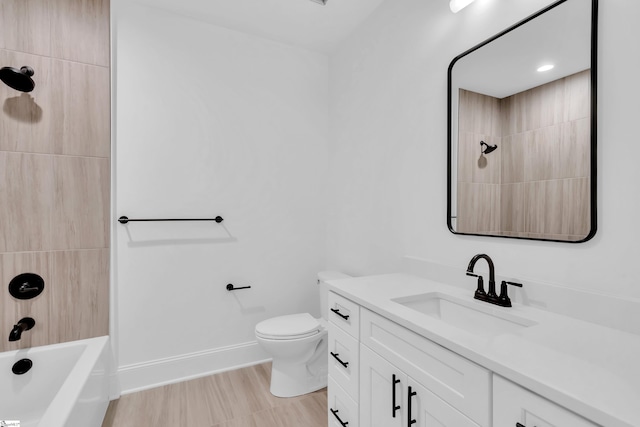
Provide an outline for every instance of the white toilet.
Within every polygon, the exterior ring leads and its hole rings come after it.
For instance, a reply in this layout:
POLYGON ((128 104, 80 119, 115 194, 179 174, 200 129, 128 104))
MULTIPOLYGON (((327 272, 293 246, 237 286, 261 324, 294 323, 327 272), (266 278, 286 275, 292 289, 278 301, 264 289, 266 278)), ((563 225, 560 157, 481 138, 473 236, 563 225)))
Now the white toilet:
POLYGON ((317 319, 307 313, 303 313, 280 316, 265 320, 257 324, 255 328, 255 333, 257 341, 272 358, 272 366, 270 390, 272 394, 278 397, 291 397, 305 394, 326 387, 328 374, 327 315, 327 302, 328 290, 325 281, 350 277, 339 272, 329 271, 318 273, 318 284, 319 300, 321 317, 317 319))

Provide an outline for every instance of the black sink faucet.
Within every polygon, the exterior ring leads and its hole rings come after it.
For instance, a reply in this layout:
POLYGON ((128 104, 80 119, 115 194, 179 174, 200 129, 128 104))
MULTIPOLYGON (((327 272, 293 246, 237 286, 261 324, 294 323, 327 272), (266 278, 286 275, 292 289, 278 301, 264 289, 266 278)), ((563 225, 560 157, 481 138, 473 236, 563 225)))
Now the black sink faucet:
POLYGON ((478 277, 478 287, 473 298, 485 301, 493 300, 498 298, 495 292, 495 271, 493 262, 489 256, 485 254, 478 254, 473 257, 469 263, 466 274, 469 276, 478 277), (489 268, 489 287, 488 292, 485 292, 483 284, 482 276, 473 273, 475 265, 479 259, 484 259, 487 261, 489 268))
POLYGON ((493 262, 489 256, 485 254, 476 254, 471 260, 468 266, 466 275, 478 278, 478 285, 473 298, 484 301, 504 307, 511 307, 512 305, 507 293, 507 285, 522 287, 523 285, 519 283, 507 281, 502 281, 501 286, 501 291, 499 297, 495 291, 495 270, 493 262), (489 285, 488 292, 484 291, 483 277, 473 272, 476 262, 480 259, 484 259, 487 261, 489 268, 489 285))
POLYGON ((17 323, 10 332, 8 340, 11 341, 16 341, 20 340, 23 332, 29 330, 35 326, 35 319, 28 317, 26 317, 20 320, 17 323))

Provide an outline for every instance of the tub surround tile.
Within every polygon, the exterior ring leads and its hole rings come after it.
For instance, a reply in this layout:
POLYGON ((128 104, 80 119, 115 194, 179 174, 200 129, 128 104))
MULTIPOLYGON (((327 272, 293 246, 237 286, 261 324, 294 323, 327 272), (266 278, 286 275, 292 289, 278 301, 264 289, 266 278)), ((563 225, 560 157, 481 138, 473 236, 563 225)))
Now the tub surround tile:
POLYGON ((539 239, 580 240, 588 234, 590 223, 589 196, 590 158, 589 77, 589 70, 504 98, 497 103, 499 112, 495 113, 494 98, 464 90, 460 90, 458 161, 457 231, 469 233, 487 233, 517 237, 531 237, 539 239), (497 142, 499 149, 485 156, 484 168, 473 163, 479 152, 476 146, 481 139, 492 145, 497 142), (479 130, 492 131, 494 121, 500 122, 498 134, 482 134, 479 130), (496 193, 490 186, 483 187, 479 184, 501 184, 496 193), (492 221, 495 217, 501 222, 496 226, 492 221))
POLYGON ((460 88, 459 115, 459 119, 458 128, 459 132, 473 132, 491 135, 500 135, 501 131, 500 120, 500 104, 497 98, 492 97, 469 91, 460 88))
POLYGON ((562 232, 567 234, 574 235, 584 238, 589 233, 591 221, 590 203, 591 191, 591 182, 590 178, 563 179, 563 192, 565 196, 563 200, 562 225, 562 232))
POLYGON ((502 143, 501 150, 502 154, 501 169, 501 182, 504 184, 515 183, 524 181, 524 162, 525 158, 524 154, 524 150, 526 142, 526 134, 517 134, 508 136, 502 138, 502 143))
POLYGON ((0 152, 0 217, 0 252, 40 251, 49 249, 51 245, 49 229, 53 190, 53 165, 50 156, 42 155, 0 152))
POLYGON ((48 56, 51 50, 50 27, 50 1, 16 0, 2 0, 0 3, 0 48, 4 48, 12 50, 26 52, 34 54, 48 56))
POLYGON ((556 235, 564 234, 562 229, 563 217, 563 209, 565 194, 563 180, 552 180, 548 181, 538 181, 525 184, 524 208, 525 212, 525 232, 530 233, 556 235))
POLYGON ((51 88, 52 93, 51 114, 55 117, 50 122, 50 135, 53 152, 57 154, 102 157, 106 158, 110 156, 110 109, 105 108, 104 101, 110 98, 110 74, 108 68, 94 66, 73 62, 53 59, 51 65, 52 81, 56 83, 51 88))
POLYGON ((505 184, 501 185, 500 197, 501 217, 501 230, 511 236, 515 233, 524 233, 524 213, 525 209, 524 198, 524 183, 516 183, 514 184, 505 184))
POLYGON ((590 80, 591 76, 590 69, 574 74, 565 78, 566 82, 564 89, 565 109, 563 121, 572 121, 590 117, 590 103, 583 100, 589 99, 591 95, 590 80))
POLYGON ((108 67, 110 54, 109 37, 109 0, 53 0, 51 7, 51 38, 52 42, 51 53, 53 57, 63 59, 108 67))
POLYGON ((560 131, 560 142, 561 174, 557 178, 589 178, 591 169, 590 160, 591 145, 590 147, 590 118, 583 118, 562 124, 560 131))
POLYGON ((51 342, 64 342, 109 334, 109 249, 99 249, 97 250, 67 251, 52 252, 51 261, 52 279, 50 289, 50 311, 57 321, 50 324, 49 334, 51 342))
POLYGON ((109 159, 76 157, 54 156, 54 197, 52 217, 52 240, 54 249, 72 249, 105 248, 109 246, 109 222, 110 186, 109 182, 110 172, 109 159))
POLYGON ((46 279, 45 291, 35 299, 27 301, 17 300, 8 295, 0 298, 0 326, 6 335, 21 317, 29 316, 36 319, 36 327, 17 342, 9 344, 5 335, 0 351, 48 344, 108 334, 109 287, 110 139, 109 0, 1 0, 0 5, 0 66, 20 67, 26 65, 34 69, 35 89, 29 93, 22 93, 0 83, 0 218, 0 277, 5 288, 16 274, 35 271, 46 279))
POLYGON ((527 133, 524 153, 524 181, 527 182, 543 180, 555 179, 561 175, 561 165, 562 161, 560 157, 560 136, 561 134, 559 126, 549 126, 551 127, 540 128, 527 133))
POLYGON ((500 230, 500 217, 501 213, 500 200, 500 189, 501 185, 489 184, 459 183, 458 188, 457 223, 457 231, 461 232, 478 233, 486 233, 500 230))
POLYGON ((0 299, 0 333, 0 351, 7 351, 49 344, 48 329, 50 322, 48 298, 51 291, 51 273, 49 252, 30 252, 28 253, 10 253, 0 254, 0 284, 4 290, 0 299), (7 290, 8 285, 14 277, 23 273, 34 273, 40 275, 46 284, 42 293, 35 298, 28 300, 19 300, 12 297, 7 290), (8 335, 14 325, 23 317, 31 317, 36 321, 36 325, 30 330, 23 333, 20 341, 8 342, 8 335))

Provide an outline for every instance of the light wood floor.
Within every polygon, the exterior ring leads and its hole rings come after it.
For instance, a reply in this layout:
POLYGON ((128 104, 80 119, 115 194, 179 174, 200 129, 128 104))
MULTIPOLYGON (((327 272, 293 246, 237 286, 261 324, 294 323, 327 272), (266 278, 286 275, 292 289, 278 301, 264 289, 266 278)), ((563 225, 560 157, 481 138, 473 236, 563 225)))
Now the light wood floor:
POLYGON ((269 393, 269 387, 271 364, 267 363, 198 379, 122 396, 119 400, 110 402, 102 427, 142 427, 171 426, 204 427, 327 427, 327 400, 326 389, 298 397, 285 399, 275 397, 269 393))

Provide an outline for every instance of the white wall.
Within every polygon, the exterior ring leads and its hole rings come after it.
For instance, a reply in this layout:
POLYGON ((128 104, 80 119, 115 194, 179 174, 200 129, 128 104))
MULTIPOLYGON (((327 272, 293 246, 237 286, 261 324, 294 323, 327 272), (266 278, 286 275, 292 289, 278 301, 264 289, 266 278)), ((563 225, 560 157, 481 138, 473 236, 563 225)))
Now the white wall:
POLYGON ((640 146, 637 142, 636 125, 640 110, 636 95, 640 92, 640 56, 633 54, 633 40, 640 39, 640 28, 636 22, 640 12, 640 3, 635 0, 600 0, 598 104, 598 231, 594 239, 581 245, 452 235, 446 225, 447 67, 455 56, 550 3, 546 0, 479 0, 457 14, 450 13, 447 0, 387 0, 330 59, 330 194, 327 251, 328 266, 356 275, 398 271, 402 270, 402 257, 408 255, 426 259, 442 264, 464 268, 474 254, 484 252, 493 257, 498 273, 522 279, 563 285, 575 289, 640 301, 640 282, 638 268, 640 237, 635 217, 640 210, 637 186, 640 181, 640 146))
POLYGON ((325 210, 328 116, 328 61, 327 56, 283 45, 130 2, 121 1, 115 11, 117 114, 116 185, 115 214, 141 218, 224 216, 224 223, 131 223, 126 227, 115 222, 117 276, 114 338, 125 391, 202 372, 188 371, 189 360, 233 349, 232 356, 219 363, 223 368, 265 357, 255 346, 254 325, 271 316, 306 311, 319 316, 315 274, 324 267, 325 210), (250 290, 227 292, 225 284, 252 285, 250 290), (159 379, 156 374, 164 368, 174 371, 159 379), (149 368, 149 375, 136 376, 136 371, 149 368))

